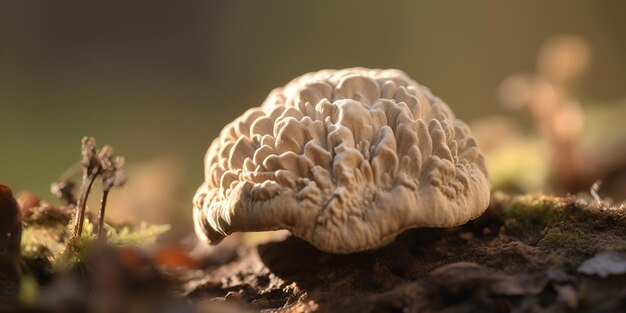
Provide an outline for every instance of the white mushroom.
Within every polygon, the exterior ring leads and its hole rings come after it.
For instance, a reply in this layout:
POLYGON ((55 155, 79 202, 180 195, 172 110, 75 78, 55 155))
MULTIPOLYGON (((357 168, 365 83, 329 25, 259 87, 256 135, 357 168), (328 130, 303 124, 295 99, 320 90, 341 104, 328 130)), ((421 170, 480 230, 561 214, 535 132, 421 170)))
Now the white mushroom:
POLYGON ((194 197, 194 218, 197 235, 214 245, 233 232, 286 229, 324 251, 335 253, 349 253, 375 248, 391 240, 403 230, 418 227, 449 227, 463 224, 483 213, 489 202, 490 188, 483 158, 467 125, 456 117, 445 103, 399 70, 372 70, 360 67, 341 70, 327 70, 306 74, 271 92, 261 107, 252 108, 224 128, 208 149, 205 160, 205 180, 194 197))

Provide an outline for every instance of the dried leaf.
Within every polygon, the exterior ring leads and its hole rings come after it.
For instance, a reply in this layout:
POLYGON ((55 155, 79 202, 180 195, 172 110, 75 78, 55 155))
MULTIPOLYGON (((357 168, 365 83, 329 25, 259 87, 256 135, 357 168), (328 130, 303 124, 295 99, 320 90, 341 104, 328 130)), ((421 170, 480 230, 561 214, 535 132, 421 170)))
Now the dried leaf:
POLYGON ((166 267, 171 268, 181 267, 188 268, 195 268, 200 264, 198 259, 192 257, 189 250, 181 247, 165 246, 166 247, 161 247, 156 250, 153 257, 153 262, 157 265, 166 267))

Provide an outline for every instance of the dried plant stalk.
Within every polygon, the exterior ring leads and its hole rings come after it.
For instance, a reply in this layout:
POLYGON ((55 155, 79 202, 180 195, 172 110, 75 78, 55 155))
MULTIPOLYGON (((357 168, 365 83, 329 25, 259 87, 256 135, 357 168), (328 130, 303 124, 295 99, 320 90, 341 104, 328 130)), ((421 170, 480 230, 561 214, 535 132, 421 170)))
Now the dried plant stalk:
POLYGON ((76 215, 74 225, 73 239, 77 239, 82 235, 82 231, 85 214, 87 200, 93 184, 99 175, 102 177, 103 187, 98 226, 98 232, 101 237, 103 232, 104 218, 108 194, 110 190, 114 187, 122 186, 126 181, 126 176, 122 169, 124 164, 124 157, 112 157, 113 149, 109 146, 104 146, 98 154, 96 146, 96 140, 92 137, 84 137, 82 140, 82 146, 81 150, 82 158, 81 164, 83 169, 83 180, 78 203, 76 209, 76 215))
POLYGON ((100 152, 99 158, 102 169, 103 193, 102 193, 97 232, 100 238, 104 236, 104 219, 107 200, 110 190, 115 187, 122 187, 126 182, 127 178, 123 170, 125 159, 122 157, 112 157, 113 149, 108 146, 104 146, 100 152))
POLYGON ((96 178, 100 174, 101 166, 97 156, 96 145, 96 140, 92 137, 83 137, 82 140, 81 152, 82 158, 81 164, 83 168, 83 180, 78 203, 76 209, 76 214, 75 218, 73 239, 77 239, 82 235, 82 231, 85 211, 86 209, 86 203, 92 186, 96 178))

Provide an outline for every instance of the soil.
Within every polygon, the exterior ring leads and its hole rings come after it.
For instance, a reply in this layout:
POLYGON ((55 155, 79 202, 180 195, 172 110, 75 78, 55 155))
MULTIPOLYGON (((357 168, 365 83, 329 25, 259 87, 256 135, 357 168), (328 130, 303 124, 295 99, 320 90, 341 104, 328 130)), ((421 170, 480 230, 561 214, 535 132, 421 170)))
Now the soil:
POLYGON ((184 297, 203 303, 227 307, 234 311, 295 312, 592 312, 626 312, 626 274, 618 272, 604 278, 579 272, 579 265, 600 251, 626 251, 626 211, 622 208, 610 208, 574 198, 558 198, 539 195, 513 197, 500 194, 495 196, 490 207, 483 216, 465 225, 449 229, 417 229, 403 233, 392 243, 375 251, 344 255, 334 255, 321 252, 302 240, 292 237, 282 241, 263 244, 255 247, 238 247, 232 244, 232 249, 216 249, 216 253, 231 253, 235 256, 222 264, 215 264, 186 282, 183 292, 184 297))
MULTIPOLYGON (((343 255, 323 253, 304 241, 294 237, 281 238, 273 242, 251 245, 244 242, 238 234, 232 235, 219 245, 200 249, 204 253, 194 254, 172 247, 113 247, 99 243, 92 246, 69 271, 61 271, 43 257, 37 257, 37 250, 22 251, 22 261, 36 283, 23 280, 15 299, 0 303, 0 312, 313 312, 626 312, 626 210, 622 206, 582 200, 575 197, 561 198, 543 195, 512 196, 496 192, 487 211, 479 218, 459 227, 444 229, 415 229, 404 233, 388 245, 377 250, 343 255)), ((68 212, 41 207, 26 219, 31 221, 25 234, 53 225, 66 232, 68 212)), ((10 277, 5 275, 4 280, 17 282, 10 277)), ((7 269, 0 266, 0 273, 7 269)))

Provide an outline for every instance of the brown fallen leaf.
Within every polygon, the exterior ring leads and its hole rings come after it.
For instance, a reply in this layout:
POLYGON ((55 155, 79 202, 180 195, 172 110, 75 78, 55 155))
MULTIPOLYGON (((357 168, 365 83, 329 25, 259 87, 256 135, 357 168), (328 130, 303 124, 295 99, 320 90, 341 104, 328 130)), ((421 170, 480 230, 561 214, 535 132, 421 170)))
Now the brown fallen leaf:
POLYGON ((183 247, 173 246, 165 246, 157 248, 152 257, 153 262, 158 266, 169 268, 176 268, 180 267, 187 268, 196 268, 200 265, 200 261, 190 255, 190 250, 183 247))
POLYGON ((30 210, 31 208, 39 206, 41 202, 41 199, 35 194, 31 192, 27 191, 23 191, 18 194, 18 195, 16 199, 18 205, 23 215, 24 215, 26 211, 30 210))
POLYGON ((19 256, 22 228, 20 212, 16 201, 13 196, 11 189, 7 186, 0 184, 0 299, 14 297, 18 292, 21 273, 18 261, 19 256))
POLYGON ((8 186, 0 184, 0 254, 6 254, 16 256, 19 254, 19 249, 22 229, 20 212, 16 201, 13 196, 11 189, 8 186))

